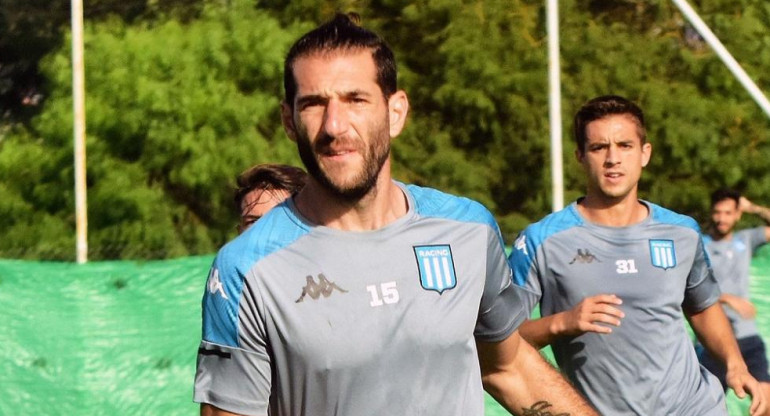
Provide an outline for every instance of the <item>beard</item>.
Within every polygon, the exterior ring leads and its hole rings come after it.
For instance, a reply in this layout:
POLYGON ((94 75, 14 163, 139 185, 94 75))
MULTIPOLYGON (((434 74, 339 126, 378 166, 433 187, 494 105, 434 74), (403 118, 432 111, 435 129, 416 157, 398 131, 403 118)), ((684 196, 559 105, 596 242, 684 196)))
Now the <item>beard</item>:
POLYGON ((347 183, 336 182, 320 165, 317 155, 320 154, 336 140, 344 140, 322 133, 315 143, 311 144, 306 132, 302 131, 296 141, 299 155, 308 173, 312 177, 325 189, 340 200, 353 203, 360 200, 370 192, 375 187, 380 173, 390 154, 390 144, 389 129, 386 123, 378 123, 368 131, 371 141, 367 148, 362 140, 358 142, 357 151, 364 157, 362 169, 347 183))

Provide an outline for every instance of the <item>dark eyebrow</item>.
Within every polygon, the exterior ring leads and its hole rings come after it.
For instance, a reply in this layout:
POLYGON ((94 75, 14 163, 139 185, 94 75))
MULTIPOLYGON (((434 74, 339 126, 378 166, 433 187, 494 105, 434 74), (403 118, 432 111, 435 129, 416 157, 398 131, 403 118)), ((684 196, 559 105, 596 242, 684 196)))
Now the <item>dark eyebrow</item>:
POLYGON ((341 95, 345 98, 367 97, 369 97, 372 95, 368 92, 363 90, 351 90, 353 91, 346 92, 341 95))
MULTIPOLYGON (((299 108, 311 104, 322 104, 328 102, 329 98, 325 96, 318 94, 313 94, 309 95, 303 96, 297 98, 296 102, 296 106, 299 108)), ((373 95, 371 93, 364 90, 358 89, 343 92, 339 95, 345 100, 348 100, 361 97, 364 98, 369 98, 373 95)))
POLYGON ((297 98, 296 103, 296 107, 301 108, 309 104, 316 104, 328 102, 328 98, 324 97, 320 95, 308 95, 297 98))

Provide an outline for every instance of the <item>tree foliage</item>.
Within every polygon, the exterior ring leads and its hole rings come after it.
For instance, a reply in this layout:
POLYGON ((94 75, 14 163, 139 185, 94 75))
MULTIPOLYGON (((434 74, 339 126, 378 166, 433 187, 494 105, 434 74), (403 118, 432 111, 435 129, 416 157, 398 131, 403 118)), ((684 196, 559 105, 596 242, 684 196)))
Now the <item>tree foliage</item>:
MULTIPOLYGON (((233 232, 231 189, 234 175, 254 163, 272 161, 297 163, 291 143, 283 137, 278 113, 283 53, 298 32, 281 28, 273 19, 245 4, 234 4, 231 8, 209 7, 201 18, 184 25, 173 19, 160 23, 129 24, 117 19, 89 26, 87 36, 87 118, 89 242, 98 257, 164 257, 213 252, 233 232)), ((53 244, 38 233, 37 215, 14 217, 2 245, 9 249, 26 248, 25 256, 69 258, 73 221, 71 120, 71 74, 67 47, 43 60, 41 68, 53 86, 44 111, 34 119, 27 137, 12 135, 3 142, 0 170, 9 195, 0 204, 45 214, 56 230, 64 231, 56 243, 53 255, 39 251, 34 243, 53 244)))
MULTIPOLYGON (((235 175, 249 165, 262 162, 298 163, 296 152, 280 127, 282 59, 293 39, 337 10, 361 12, 364 24, 385 36, 399 60, 400 84, 409 94, 412 112, 406 130, 393 144, 394 174, 400 180, 426 185, 478 199, 495 212, 509 242, 520 228, 548 213, 551 197, 549 153, 547 63, 544 3, 532 0, 419 0, 261 1, 232 0, 202 2, 196 13, 112 14, 88 20, 86 40, 90 243, 101 257, 163 257, 211 252, 233 235, 230 190, 235 175)), ((573 1, 560 1, 560 28, 566 198, 569 202, 583 193, 583 174, 573 155, 571 116, 586 100, 601 94, 620 94, 637 101, 645 109, 653 156, 641 182, 642 197, 704 220, 710 190, 720 186, 737 187, 759 202, 770 203, 768 115, 764 114, 671 2, 633 0, 573 1)), ((68 46, 62 46, 39 63, 49 92, 42 110, 25 125, 5 123, 0 138, 0 222, 7 231, 0 247, 3 255, 71 259, 74 223, 72 185, 70 69, 68 46)), ((701 0, 695 8, 763 90, 770 84, 766 69, 770 64, 770 7, 760 0, 701 0)))

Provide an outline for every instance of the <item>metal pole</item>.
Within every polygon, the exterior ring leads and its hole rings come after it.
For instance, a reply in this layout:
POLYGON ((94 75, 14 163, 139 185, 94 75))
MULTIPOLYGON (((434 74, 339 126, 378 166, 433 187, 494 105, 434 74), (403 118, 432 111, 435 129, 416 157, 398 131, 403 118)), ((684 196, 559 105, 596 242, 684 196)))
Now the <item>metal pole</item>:
POLYGON ((560 84, 559 32, 558 11, 558 0, 547 0, 546 10, 547 14, 548 49, 549 101, 549 117, 550 129, 552 188, 552 208, 554 212, 560 210, 564 207, 562 137, 561 103, 560 84))
POLYGON ((723 62, 749 93, 756 102, 769 117, 770 115, 770 103, 763 93, 744 71, 740 65, 723 45, 690 5, 684 0, 672 0, 692 25, 717 54, 723 62))
POLYGON ((88 250, 87 241, 86 165, 85 124, 85 110, 83 34, 83 11, 82 0, 71 0, 72 52, 73 84, 74 142, 74 170, 75 192, 76 226, 76 255, 77 263, 82 264, 86 262, 88 250))

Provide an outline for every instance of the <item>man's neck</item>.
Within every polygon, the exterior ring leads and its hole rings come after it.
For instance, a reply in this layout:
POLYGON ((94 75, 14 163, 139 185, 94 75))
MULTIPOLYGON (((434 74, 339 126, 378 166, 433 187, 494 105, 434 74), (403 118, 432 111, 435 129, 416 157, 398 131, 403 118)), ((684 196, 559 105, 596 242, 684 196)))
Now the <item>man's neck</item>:
POLYGON ((328 227, 348 231, 370 231, 379 229, 395 221, 407 213, 408 207, 406 196, 401 188, 388 176, 379 178, 375 186, 363 197, 354 201, 347 201, 330 192, 315 181, 311 179, 295 198, 295 203, 300 213, 311 222, 328 227))
POLYGON ((648 207, 637 199, 637 194, 633 192, 626 196, 626 197, 615 199, 589 194, 578 203, 577 208, 580 214, 587 220, 592 223, 605 226, 618 227, 622 227, 636 224, 642 221, 649 216, 649 211, 648 207))

